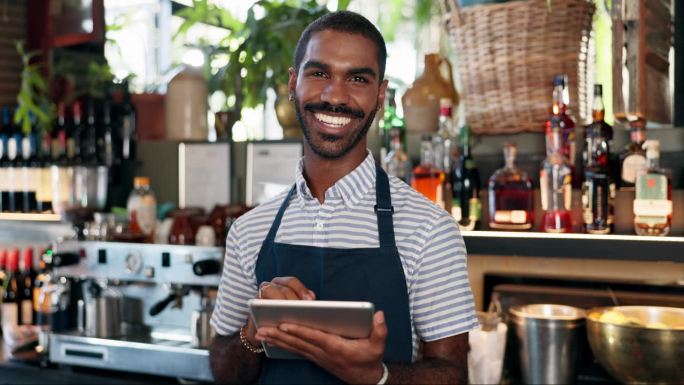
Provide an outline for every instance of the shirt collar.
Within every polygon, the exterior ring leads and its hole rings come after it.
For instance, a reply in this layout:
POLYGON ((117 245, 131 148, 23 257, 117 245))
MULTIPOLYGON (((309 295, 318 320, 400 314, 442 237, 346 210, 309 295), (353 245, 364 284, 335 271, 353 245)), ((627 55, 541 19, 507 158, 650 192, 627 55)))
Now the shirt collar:
MULTIPOLYGON (((345 204, 349 207, 357 205, 374 185, 376 176, 375 161, 370 151, 367 151, 367 155, 363 162, 351 172, 339 180, 325 192, 326 198, 340 197, 345 204)), ((298 163, 295 176, 296 192, 302 198, 302 202, 309 200, 315 200, 309 188, 303 175, 303 162, 304 158, 301 158, 298 163)))

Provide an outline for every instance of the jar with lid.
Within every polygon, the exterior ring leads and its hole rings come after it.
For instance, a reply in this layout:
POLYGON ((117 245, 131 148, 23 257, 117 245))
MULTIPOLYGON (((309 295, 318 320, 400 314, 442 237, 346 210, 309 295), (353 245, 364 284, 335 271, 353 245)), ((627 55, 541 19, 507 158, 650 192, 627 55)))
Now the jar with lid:
POLYGON ((129 196, 127 203, 129 226, 129 232, 135 234, 142 234, 151 240, 153 235, 156 224, 156 199, 154 194, 150 187, 150 181, 148 177, 134 177, 134 189, 129 196))

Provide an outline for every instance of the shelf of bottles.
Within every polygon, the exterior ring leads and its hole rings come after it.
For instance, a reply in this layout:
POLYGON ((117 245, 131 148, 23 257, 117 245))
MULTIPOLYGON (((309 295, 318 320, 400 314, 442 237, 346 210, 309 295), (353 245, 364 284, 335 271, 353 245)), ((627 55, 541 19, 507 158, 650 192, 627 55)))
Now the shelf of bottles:
POLYGON ((66 217, 69 211, 103 211, 111 205, 111 198, 108 202, 108 190, 121 184, 120 175, 121 165, 133 160, 135 114, 125 85, 117 93, 119 100, 114 100, 112 92, 102 99, 84 97, 67 103, 63 102, 56 103, 56 118, 50 130, 40 129, 31 115, 31 132, 25 132, 20 128, 21 124, 15 121, 13 106, 2 106, 0 112, 0 220, 37 221, 58 221, 66 217))
MULTIPOLYGON (((515 166, 517 146, 509 142, 503 147, 504 166, 482 181, 471 149, 472 143, 471 131, 467 125, 456 129, 452 117, 452 108, 448 99, 441 100, 439 124, 434 134, 422 136, 420 163, 411 169, 408 158, 403 150, 402 133, 406 128, 396 115, 391 92, 380 125, 384 145, 392 150, 383 159, 383 166, 388 173, 405 181, 428 198, 451 213, 466 236, 469 252, 471 244, 478 244, 478 250, 493 251, 502 246, 502 242, 479 243, 484 239, 518 238, 529 244, 545 245, 550 240, 575 241, 583 239, 583 246, 571 248, 571 255, 595 255, 604 242, 615 250, 615 240, 644 246, 634 248, 641 253, 627 252, 634 258, 648 258, 662 248, 668 260, 682 260, 671 248, 684 246, 681 237, 664 236, 671 234, 673 206, 672 190, 669 172, 659 167, 659 143, 655 140, 646 140, 644 120, 636 119, 629 120, 631 143, 619 154, 611 148, 613 128, 604 121, 603 88, 595 84, 592 111, 592 122, 583 128, 576 127, 569 111, 569 94, 566 75, 558 75, 553 80, 552 106, 550 116, 545 126, 546 152, 538 177, 530 175, 515 166), (616 195, 619 190, 622 203, 620 207, 620 232, 627 231, 621 220, 631 214, 634 235, 615 235, 616 195), (536 198, 540 198, 542 216, 535 208, 536 198), (539 182, 539 193, 534 189, 533 177, 539 182), (627 194, 631 196, 629 203, 622 201, 627 194), (578 191, 582 199, 572 199, 578 191), (576 153, 582 153, 581 159, 574 159, 576 153), (582 151, 575 151, 576 142, 582 151)), ((551 242, 545 252, 559 247, 551 242)))

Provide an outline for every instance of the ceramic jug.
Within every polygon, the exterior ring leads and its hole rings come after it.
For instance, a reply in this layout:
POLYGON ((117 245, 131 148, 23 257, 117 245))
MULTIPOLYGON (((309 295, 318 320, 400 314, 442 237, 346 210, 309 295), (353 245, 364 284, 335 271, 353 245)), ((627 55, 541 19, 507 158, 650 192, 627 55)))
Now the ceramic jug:
POLYGON ((208 106, 208 95, 207 84, 199 70, 191 67, 187 67, 174 76, 169 83, 166 96, 165 109, 166 133, 167 139, 176 140, 207 140, 208 136, 207 116, 208 106))
POLYGON ((425 54, 425 64, 423 74, 418 77, 402 97, 402 103, 407 131, 411 133, 435 133, 438 128, 440 98, 450 98, 455 111, 458 105, 459 96, 455 88, 452 73, 452 67, 448 59, 438 54, 425 54), (448 77, 443 76, 441 70, 443 66, 448 70, 448 77))

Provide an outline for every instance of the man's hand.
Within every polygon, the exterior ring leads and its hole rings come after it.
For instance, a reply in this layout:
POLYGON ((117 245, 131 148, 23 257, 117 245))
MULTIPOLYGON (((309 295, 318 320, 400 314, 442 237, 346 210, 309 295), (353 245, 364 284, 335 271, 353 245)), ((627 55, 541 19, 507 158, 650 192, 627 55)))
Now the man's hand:
POLYGON ((260 327, 256 335, 258 340, 300 355, 315 363, 337 377, 348 383, 377 383, 383 375, 382 360, 384 353, 387 334, 387 329, 382 311, 377 311, 373 319, 373 328, 368 339, 349 339, 315 329, 293 324, 283 323, 278 328, 272 327, 260 327))
MULTIPOLYGON (((261 283, 259 287, 258 298, 263 299, 298 300, 315 300, 315 293, 307 288, 297 277, 275 277, 271 282, 266 281, 261 283)), ((245 333, 247 340, 254 346, 260 346, 260 341, 255 338, 256 331, 256 327, 250 316, 247 322, 247 327, 245 333)))

